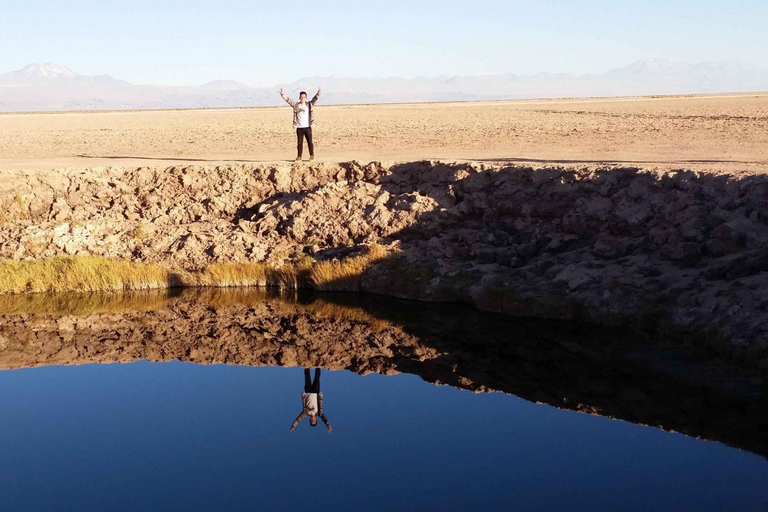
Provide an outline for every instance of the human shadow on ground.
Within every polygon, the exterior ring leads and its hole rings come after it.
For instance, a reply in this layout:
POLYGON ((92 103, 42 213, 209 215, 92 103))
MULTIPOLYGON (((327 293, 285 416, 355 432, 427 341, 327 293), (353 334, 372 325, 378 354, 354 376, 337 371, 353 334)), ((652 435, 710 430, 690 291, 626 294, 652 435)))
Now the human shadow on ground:
POLYGON ((488 158, 476 159, 473 161, 485 162, 537 163, 546 164, 586 164, 595 165, 618 164, 631 164, 674 165, 697 164, 721 164, 768 165, 768 161, 762 160, 708 159, 680 159, 654 160, 638 159, 634 160, 606 158, 602 159, 555 159, 535 158, 513 157, 501 157, 499 158, 488 158))
POLYGON ((112 155, 92 155, 78 154, 77 158, 96 159, 125 160, 137 160, 160 161, 187 162, 206 162, 210 163, 215 162, 227 163, 225 162, 244 163, 260 163, 269 162, 266 160, 255 160, 233 159, 208 159, 200 158, 178 157, 171 157, 159 156, 155 157, 149 156, 112 155))

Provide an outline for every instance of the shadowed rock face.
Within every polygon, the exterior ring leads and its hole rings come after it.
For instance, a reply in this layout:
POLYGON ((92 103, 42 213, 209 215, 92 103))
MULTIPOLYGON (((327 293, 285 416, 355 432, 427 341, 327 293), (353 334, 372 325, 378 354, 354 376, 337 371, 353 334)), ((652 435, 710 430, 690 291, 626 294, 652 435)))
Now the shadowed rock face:
POLYGON ((421 376, 424 380, 479 392, 500 391, 550 405, 646 424, 720 441, 768 456, 765 434, 768 423, 764 413, 767 404, 762 377, 711 361, 695 360, 678 350, 661 350, 627 339, 626 333, 584 328, 576 332, 571 324, 522 321, 456 306, 424 305, 369 296, 332 295, 292 298, 268 297, 260 292, 184 292, 177 296, 141 294, 128 297, 82 296, 24 298, 0 303, 0 369, 73 364, 179 360, 203 364, 218 363, 257 366, 299 366, 382 374, 411 373, 421 376))
POLYGON ((20 175, 2 185, 0 193, 13 213, 0 228, 0 256, 20 259, 69 254, 90 254, 195 268, 213 261, 265 260, 279 265, 309 252, 320 258, 342 257, 375 240, 397 253, 362 277, 362 290, 423 300, 467 302, 484 309, 525 316, 567 319, 585 318, 602 323, 624 322, 640 330, 665 324, 686 330, 712 332, 736 345, 763 350, 768 349, 768 299, 764 293, 768 279, 768 176, 737 177, 680 171, 663 173, 649 170, 508 166, 425 162, 391 165, 354 163, 291 167, 287 165, 116 169, 20 175))

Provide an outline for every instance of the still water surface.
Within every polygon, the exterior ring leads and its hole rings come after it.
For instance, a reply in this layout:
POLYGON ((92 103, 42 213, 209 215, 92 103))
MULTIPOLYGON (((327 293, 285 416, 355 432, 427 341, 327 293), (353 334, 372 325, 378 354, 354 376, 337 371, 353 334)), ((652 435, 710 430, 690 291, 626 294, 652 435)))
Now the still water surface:
POLYGON ((627 422, 541 405, 504 393, 479 393, 433 384, 416 375, 362 375, 342 370, 322 372, 324 410, 333 427, 333 433, 304 419, 292 434, 290 424, 302 410, 303 372, 300 367, 262 367, 138 361, 125 364, 86 364, 0 370, 0 510, 11 510, 437 510, 766 510, 768 503, 768 460, 759 454, 627 422))

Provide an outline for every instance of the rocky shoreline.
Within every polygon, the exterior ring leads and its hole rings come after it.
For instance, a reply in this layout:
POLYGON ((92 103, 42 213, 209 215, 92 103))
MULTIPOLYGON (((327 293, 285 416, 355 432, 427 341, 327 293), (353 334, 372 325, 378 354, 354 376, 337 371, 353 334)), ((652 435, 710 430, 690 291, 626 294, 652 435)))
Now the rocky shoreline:
POLYGON ((306 165, 231 165, 211 167, 123 168, 2 173, 0 196, 4 212, 0 228, 0 258, 26 260, 65 255, 95 255, 195 270, 213 262, 263 261, 276 266, 309 258, 318 260, 351 257, 376 242, 389 253, 360 277, 359 290, 427 301, 464 302, 485 309, 516 315, 625 325, 654 335, 692 333, 701 338, 763 354, 768 347, 768 300, 763 291, 768 284, 768 176, 731 175, 616 167, 586 168, 422 161, 407 163, 358 163, 306 165))

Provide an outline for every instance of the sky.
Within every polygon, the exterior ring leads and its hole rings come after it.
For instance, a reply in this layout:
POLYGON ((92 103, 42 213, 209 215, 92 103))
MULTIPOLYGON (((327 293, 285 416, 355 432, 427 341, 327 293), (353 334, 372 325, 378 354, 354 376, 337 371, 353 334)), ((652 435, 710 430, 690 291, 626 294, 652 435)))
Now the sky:
POLYGON ((739 60, 768 69, 768 3, 764 0, 631 0, 471 0, 390 0, 375 2, 348 0, 261 1, 257 0, 153 0, 109 1, 0 0, 0 73, 15 70, 33 62, 55 62, 87 75, 107 74, 133 82, 172 85, 200 84, 217 79, 230 79, 256 86, 269 86, 311 76, 359 77, 465 75, 513 73, 524 75, 541 72, 600 73, 645 58, 663 58, 688 62, 739 60))

